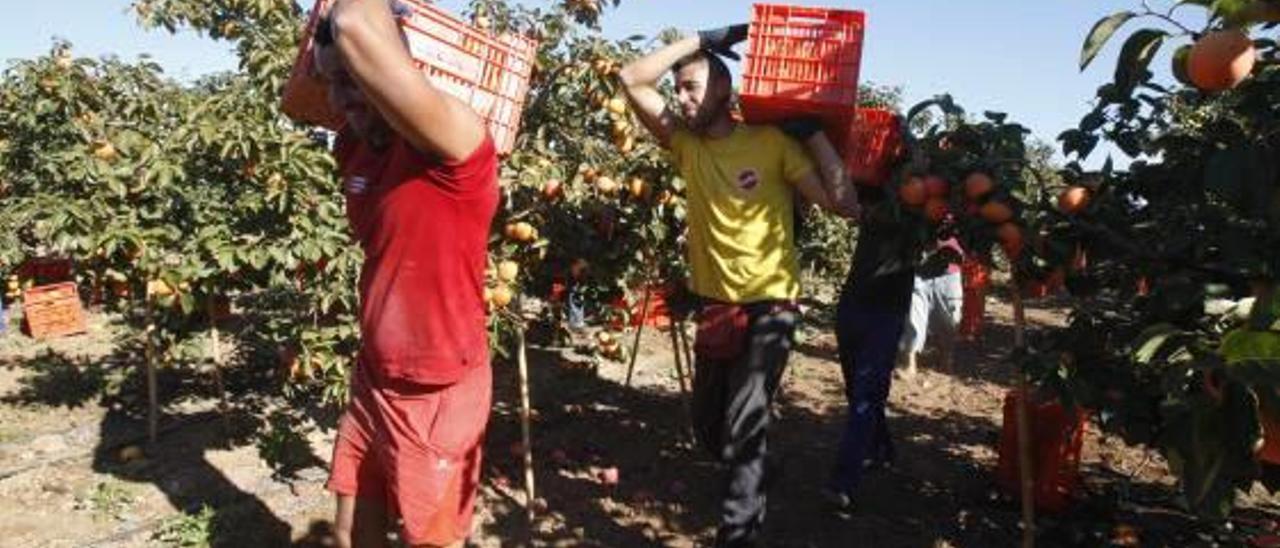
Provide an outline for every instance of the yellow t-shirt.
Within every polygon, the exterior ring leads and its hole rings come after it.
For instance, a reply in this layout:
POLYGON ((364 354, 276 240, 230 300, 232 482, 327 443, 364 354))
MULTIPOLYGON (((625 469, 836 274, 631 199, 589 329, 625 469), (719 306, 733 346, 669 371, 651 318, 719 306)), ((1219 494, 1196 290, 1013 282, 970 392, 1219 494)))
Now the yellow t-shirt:
POLYGON ((725 302, 744 303, 776 299, 797 299, 800 294, 799 265, 794 235, 793 184, 812 173, 814 167, 807 154, 798 143, 773 126, 749 126, 739 125, 730 136, 716 139, 696 135, 686 130, 678 130, 671 136, 670 145, 675 166, 687 184, 688 258, 692 274, 691 290, 701 296, 725 302))

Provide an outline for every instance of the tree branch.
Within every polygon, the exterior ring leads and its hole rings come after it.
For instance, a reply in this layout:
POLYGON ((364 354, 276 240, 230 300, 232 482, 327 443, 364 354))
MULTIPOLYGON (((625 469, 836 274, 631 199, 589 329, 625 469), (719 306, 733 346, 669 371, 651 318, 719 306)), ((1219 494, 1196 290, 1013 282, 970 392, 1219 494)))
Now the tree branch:
POLYGON ((1141 15, 1156 18, 1176 27, 1188 35, 1194 35, 1196 32, 1187 27, 1172 17, 1172 13, 1179 6, 1176 4, 1171 8, 1168 13, 1161 13, 1151 8, 1148 0, 1142 0, 1142 5, 1146 12, 1141 15))

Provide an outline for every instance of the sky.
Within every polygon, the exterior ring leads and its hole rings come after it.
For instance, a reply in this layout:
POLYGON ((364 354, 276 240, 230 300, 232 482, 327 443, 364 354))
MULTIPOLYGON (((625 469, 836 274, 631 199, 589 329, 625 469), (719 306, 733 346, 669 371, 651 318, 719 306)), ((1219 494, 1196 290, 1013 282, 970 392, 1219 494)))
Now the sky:
MULTIPOLYGON (((902 87, 907 105, 947 91, 971 112, 1001 111, 1032 129, 1036 136, 1052 143, 1059 133, 1078 124, 1098 86, 1110 79, 1120 41, 1111 44, 1085 73, 1078 70, 1079 51, 1085 35, 1098 19, 1116 11, 1138 7, 1138 0, 863 0, 855 1, 799 0, 806 5, 863 10, 867 17, 862 80, 902 87)), ((6 32, 0 34, 0 60, 30 57, 47 52, 55 36, 72 41, 77 55, 115 54, 127 60, 149 53, 170 75, 185 81, 211 71, 235 69, 237 62, 229 45, 188 32, 177 35, 141 29, 128 11, 129 0, 62 0, 58 2, 23 2, 23 8, 6 10, 6 32)), ((667 27, 695 30, 748 21, 751 2, 746 0, 624 0, 618 9, 606 9, 603 21, 605 33, 614 39, 636 34, 652 35, 667 27)), ((443 0, 438 3, 456 11, 465 0, 443 0)), ((1168 66, 1168 46, 1155 66, 1168 66)), ((1097 165, 1105 158, 1095 157, 1088 163, 1097 165)))

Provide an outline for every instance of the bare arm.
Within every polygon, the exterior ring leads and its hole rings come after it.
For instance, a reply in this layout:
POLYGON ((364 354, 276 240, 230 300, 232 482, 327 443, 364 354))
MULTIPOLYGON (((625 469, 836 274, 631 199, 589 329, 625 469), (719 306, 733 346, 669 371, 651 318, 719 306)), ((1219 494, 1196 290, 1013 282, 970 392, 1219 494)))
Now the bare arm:
MULTIPOLYGON (((802 117, 784 120, 777 126, 788 136, 806 147, 808 157, 817 164, 818 178, 818 187, 827 197, 825 208, 839 215, 855 220, 860 220, 861 214, 856 188, 847 173, 845 163, 823 131, 821 123, 816 117, 802 117)), ((795 151, 788 154, 804 154, 804 151, 795 151)), ((807 196, 808 200, 815 201, 807 196)))
POLYGON ((843 216, 856 220, 860 214, 856 188, 847 173, 845 163, 823 132, 819 131, 806 140, 805 144, 811 156, 817 162, 821 188, 829 199, 829 206, 824 208, 843 216))
POLYGON ((658 89, 658 84, 662 77, 681 59, 698 51, 700 47, 699 37, 691 36, 672 43, 628 64, 620 71, 619 76, 625 93, 641 121, 650 132, 664 147, 668 146, 670 137, 679 122, 667 106, 665 99, 658 89))
POLYGON ((823 186, 822 179, 817 172, 813 172, 797 181, 792 182, 796 189, 807 202, 817 205, 825 210, 831 211, 835 211, 835 207, 834 203, 823 186))
POLYGON ((420 150, 453 161, 465 159, 483 142, 486 130, 482 120, 465 104, 432 86, 415 67, 400 37, 398 28, 386 1, 337 0, 331 12, 335 41, 347 69, 372 103, 397 132, 420 150))

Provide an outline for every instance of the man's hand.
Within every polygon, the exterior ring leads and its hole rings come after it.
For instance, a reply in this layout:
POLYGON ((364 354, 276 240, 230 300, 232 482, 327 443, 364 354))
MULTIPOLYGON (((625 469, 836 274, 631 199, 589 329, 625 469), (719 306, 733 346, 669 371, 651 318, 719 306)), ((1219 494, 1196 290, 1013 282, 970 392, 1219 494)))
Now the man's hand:
POLYGON ((741 59, 739 55, 731 50, 733 46, 747 39, 749 28, 748 24, 738 24, 719 28, 699 31, 698 35, 700 48, 709 52, 737 61, 741 59))
POLYGON ((841 216, 860 222, 862 215, 855 185, 847 172, 843 158, 837 153, 833 145, 822 131, 820 121, 810 118, 802 118, 785 121, 778 126, 790 136, 801 140, 806 146, 812 158, 816 161, 818 169, 817 183, 826 200, 817 202, 812 196, 805 196, 824 208, 841 216))
POLYGON ((832 189, 832 197, 834 209, 837 214, 857 222, 861 222, 862 218, 862 208, 858 198, 856 187, 851 179, 846 176, 844 184, 832 189))

